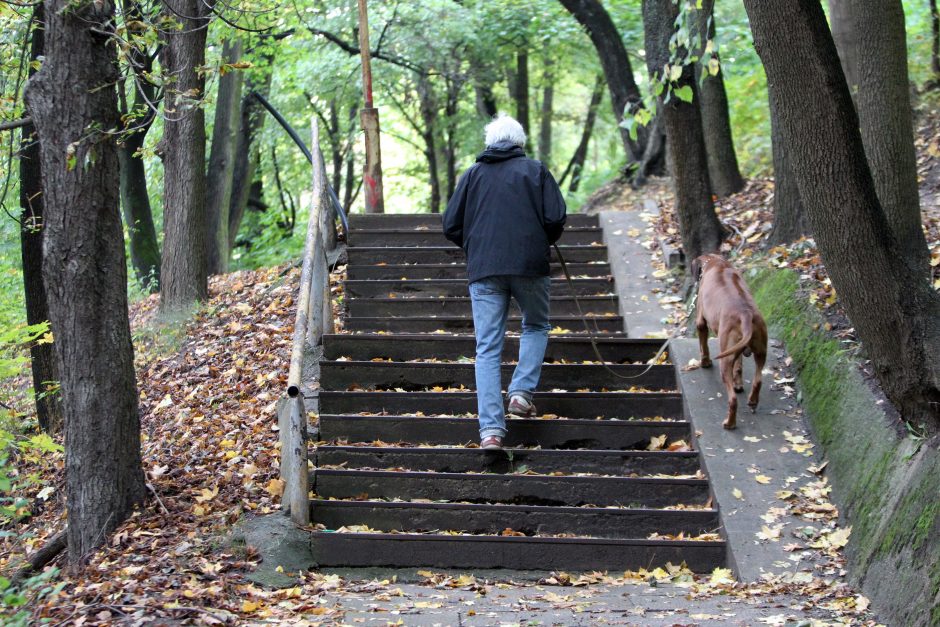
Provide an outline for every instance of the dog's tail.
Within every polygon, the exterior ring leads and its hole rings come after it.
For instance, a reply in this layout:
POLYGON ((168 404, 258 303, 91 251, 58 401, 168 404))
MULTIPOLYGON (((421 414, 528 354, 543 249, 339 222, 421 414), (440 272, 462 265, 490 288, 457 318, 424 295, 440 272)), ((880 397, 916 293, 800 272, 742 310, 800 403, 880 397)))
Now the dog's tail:
POLYGON ((753 317, 749 312, 741 317, 741 323, 742 337, 741 341, 717 355, 714 359, 720 359, 733 354, 735 358, 747 348, 751 340, 753 333, 753 317))

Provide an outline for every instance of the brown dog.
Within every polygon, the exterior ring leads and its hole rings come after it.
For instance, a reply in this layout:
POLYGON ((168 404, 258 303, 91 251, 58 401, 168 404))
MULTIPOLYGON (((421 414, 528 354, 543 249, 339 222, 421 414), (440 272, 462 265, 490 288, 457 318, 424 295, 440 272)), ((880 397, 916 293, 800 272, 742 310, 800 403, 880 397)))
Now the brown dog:
POLYGON ((696 324, 701 353, 701 368, 708 368, 712 365, 708 345, 709 329, 718 336, 720 353, 714 358, 719 360, 721 376, 728 395, 728 411, 723 427, 730 430, 736 428, 737 399, 736 393, 743 391, 742 363, 744 355, 753 354, 756 370, 748 400, 748 405, 754 413, 758 404, 762 373, 767 353, 768 334, 766 324, 746 286, 741 274, 724 258, 715 254, 706 254, 695 259, 691 269, 699 284, 696 324))

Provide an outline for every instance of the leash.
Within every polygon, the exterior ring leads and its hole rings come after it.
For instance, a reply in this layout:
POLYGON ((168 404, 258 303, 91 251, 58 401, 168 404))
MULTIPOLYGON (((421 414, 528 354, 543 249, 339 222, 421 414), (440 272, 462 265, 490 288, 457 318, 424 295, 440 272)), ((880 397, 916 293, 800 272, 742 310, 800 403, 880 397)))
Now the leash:
MULTIPOLYGON (((557 243, 553 246, 561 266, 586 332, 590 341, 593 351, 601 365, 611 374, 621 379, 634 379, 645 375, 657 362, 667 348, 668 341, 674 338, 678 330, 678 326, 664 339, 661 347, 654 357, 649 361, 649 365, 640 373, 633 375, 624 375, 617 372, 608 366, 599 349, 596 335, 590 328, 577 296, 569 269, 557 243)), ((687 318, 690 310, 694 308, 698 293, 698 282, 694 288, 693 295, 687 310, 687 318)), ((595 318, 592 317, 597 335, 601 334, 595 318)))

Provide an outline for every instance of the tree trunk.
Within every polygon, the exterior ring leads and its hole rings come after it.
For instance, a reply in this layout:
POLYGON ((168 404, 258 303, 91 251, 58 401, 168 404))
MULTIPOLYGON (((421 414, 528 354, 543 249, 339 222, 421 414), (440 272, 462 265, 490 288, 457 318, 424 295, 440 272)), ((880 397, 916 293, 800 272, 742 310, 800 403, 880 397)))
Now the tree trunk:
MULTIPOLYGON (((152 293, 159 291, 161 256, 150 203, 145 166, 140 151, 156 116, 153 107, 158 105, 162 96, 148 76, 153 71, 153 59, 148 50, 133 48, 128 53, 133 79, 134 101, 128 108, 123 82, 119 87, 119 99, 120 111, 127 130, 118 148, 119 152, 121 205, 126 226, 130 236, 129 247, 132 265, 139 284, 152 293)), ((145 21, 138 4, 129 0, 123 0, 124 21, 129 31, 139 37, 145 35, 145 21)))
POLYGON ((112 129, 120 127, 115 86, 118 80, 116 49, 109 33, 113 28, 114 4, 85 1, 46 0, 45 60, 40 71, 30 81, 25 95, 40 137, 45 216, 43 270, 60 375, 65 422, 68 545, 70 563, 75 571, 146 495, 141 465, 138 405, 127 305, 127 273, 120 215, 117 147, 112 136, 88 129, 112 129))
POLYGON ((597 77, 586 116, 580 141, 568 165, 559 180, 559 186, 563 185, 570 173, 571 181, 568 188, 569 192, 574 192, 578 189, 583 168, 596 119, 598 109, 602 100, 605 82, 603 75, 597 77))
MULTIPOLYGON (((29 123, 22 130, 19 170, 20 178, 21 234, 21 250, 27 324, 33 325, 42 323, 50 319, 42 272, 42 254, 44 223, 44 201, 42 191, 42 173, 40 147, 34 125, 29 123)), ((38 421, 41 429, 48 433, 57 433, 63 428, 63 415, 59 394, 47 392, 47 382, 59 381, 54 345, 50 343, 33 343, 30 348, 33 385, 38 421)), ((43 5, 39 3, 34 10, 32 18, 30 60, 35 62, 44 55, 45 23, 43 5)), ((36 71, 32 63, 29 67, 29 77, 33 76, 36 71)))
POLYGON ((480 116, 486 119, 491 119, 497 115, 497 102, 492 88, 492 84, 475 83, 474 87, 476 107, 480 116))
MULTIPOLYGON (((668 144, 668 158, 674 181, 676 196, 676 211, 685 257, 689 262, 702 254, 717 251, 723 238, 721 225, 714 210, 702 124, 702 118, 698 103, 699 97, 692 64, 684 66, 677 87, 687 86, 693 90, 692 102, 685 102, 674 95, 668 103, 660 103, 660 113, 668 144)), ((651 75, 659 74, 670 59, 669 42, 674 33, 678 7, 670 0, 644 0, 642 5, 648 69, 651 75)))
POLYGON ((923 230, 919 196, 911 103, 910 98, 904 13, 901 0, 847 0, 854 36, 850 39, 858 48, 847 56, 859 58, 862 53, 869 61, 857 67, 858 92, 855 99, 857 107, 863 143, 879 200, 902 251, 912 265, 929 277, 929 253, 923 230))
POLYGON ((529 104, 529 84, 528 53, 526 49, 521 49, 517 52, 516 61, 516 70, 514 74, 513 87, 513 97, 515 104, 515 115, 516 119, 521 125, 527 137, 529 136, 530 123, 529 104))
POLYGON ((132 264, 139 283, 152 293, 159 291, 161 257, 154 224, 147 185, 145 165, 139 151, 143 145, 150 123, 144 127, 127 136, 118 147, 118 153, 120 168, 120 188, 121 204, 130 238, 130 252, 132 264))
POLYGON ((164 246, 161 270, 161 310, 165 313, 179 312, 208 297, 207 272, 207 240, 205 154, 206 138, 203 110, 196 101, 204 96, 205 81, 199 70, 205 63, 208 6, 200 0, 180 0, 170 9, 169 4, 164 16, 180 23, 181 29, 164 29, 165 44, 161 52, 161 62, 166 74, 176 77, 175 83, 166 87, 164 98, 166 116, 161 144, 164 164, 164 246))
POLYGON ((853 26, 852 11, 852 0, 828 0, 832 35, 838 50, 838 54, 845 78, 854 102, 859 88, 859 72, 861 61, 858 55, 860 51, 857 39, 857 32, 853 26))
MULTIPOLYGON (((721 68, 714 76, 698 63, 695 67, 698 78, 704 74, 704 79, 700 82, 699 101, 703 123, 703 129, 708 161, 708 170, 713 192, 719 197, 724 197, 742 190, 745 182, 740 172, 734 146, 726 92, 721 68)), ((699 31, 705 45, 705 40, 715 41, 714 0, 703 0, 701 9, 697 11, 699 31)))
POLYGON ((551 168, 553 103, 554 91, 554 61, 551 57, 552 50, 547 48, 544 63, 542 97, 540 112, 540 128, 538 146, 538 159, 544 163, 546 167, 551 168))
POLYGON ((429 206, 431 213, 439 213, 441 204, 440 180, 437 163, 437 151, 435 139, 438 125, 438 107, 434 97, 432 85, 426 76, 418 76, 417 81, 417 91, 419 99, 422 124, 420 133, 425 144, 424 154, 428 162, 428 170, 430 191, 429 206))
POLYGON ((334 97, 329 104, 329 135, 328 135, 331 151, 331 185, 335 193, 339 194, 342 185, 343 167, 342 141, 343 139, 339 123, 338 106, 334 97))
MULTIPOLYGON (((460 92, 459 87, 448 81, 447 86, 448 95, 444 110, 445 116, 444 120, 445 140, 444 150, 445 162, 445 198, 448 203, 454 192, 458 176, 457 171, 457 150, 458 112, 460 92)), ((526 78, 526 86, 529 80, 526 78)))
POLYGON ((935 87, 940 87, 940 12, 938 9, 936 0, 929 0, 931 20, 931 40, 932 44, 931 61, 931 67, 933 75, 933 82, 935 87))
MULTIPOLYGON (((350 142, 347 146, 346 151, 346 173, 345 178, 346 184, 343 196, 343 206, 347 211, 351 208, 361 186, 362 179, 355 177, 355 153, 351 142, 354 132, 350 130, 349 134, 350 138, 350 142)), ((350 129, 354 127, 355 122, 357 118, 356 109, 354 106, 349 109, 349 117, 350 129)))
POLYGON ((260 103, 252 94, 257 92, 264 96, 268 94, 272 77, 272 73, 270 65, 271 59, 267 58, 260 75, 248 74, 240 108, 240 122, 237 137, 233 168, 231 200, 229 212, 229 251, 234 248, 239 228, 251 195, 251 189, 260 161, 260 151, 257 145, 256 138, 264 123, 266 112, 260 103))
POLYGON ((932 290, 926 278, 907 263, 878 200, 866 157, 858 123, 821 4, 796 0, 745 0, 756 47, 766 70, 786 146, 793 157, 791 163, 812 229, 826 268, 887 396, 895 403, 907 419, 916 420, 929 416, 935 429, 940 423, 940 296, 932 290))
MULTIPOLYGON (((774 104, 774 99, 771 94, 769 98, 770 106, 771 131, 774 178, 774 224, 768 242, 772 246, 792 242, 809 233, 802 202, 800 198, 797 183, 792 171, 789 153, 784 141, 778 113, 774 104)), ((773 89, 768 86, 768 93, 773 89)))
MULTIPOLYGON (((606 78, 615 119, 619 124, 623 119, 625 110, 632 112, 642 107, 642 97, 634 79, 631 65, 620 34, 609 15, 599 0, 560 0, 561 4, 585 27, 596 50, 606 78)), ((643 155, 646 139, 646 131, 642 128, 638 128, 637 141, 632 140, 626 128, 619 128, 628 164, 640 162, 643 155)))
MULTIPOLYGON (((229 70, 219 77, 211 148, 206 179, 206 192, 208 273, 220 274, 228 271, 229 247, 229 216, 234 170, 234 126, 240 118, 238 107, 240 101, 242 72, 229 70)), ((223 45, 222 64, 237 63, 241 55, 242 44, 240 40, 226 40, 223 45)))

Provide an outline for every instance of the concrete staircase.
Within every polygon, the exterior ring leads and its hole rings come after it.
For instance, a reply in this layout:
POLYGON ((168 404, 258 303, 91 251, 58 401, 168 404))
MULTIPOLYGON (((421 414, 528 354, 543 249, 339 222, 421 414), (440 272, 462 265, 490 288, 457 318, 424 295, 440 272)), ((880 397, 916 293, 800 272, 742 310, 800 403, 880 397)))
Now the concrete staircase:
MULTIPOLYGON (((350 217, 344 334, 325 336, 319 396, 320 411, 311 481, 314 554, 321 567, 360 566, 541 570, 621 570, 684 563, 703 573, 726 563, 726 546, 717 533, 720 522, 685 413, 672 364, 656 365, 637 378, 620 379, 598 363, 573 299, 576 294, 592 328, 600 330, 599 348, 611 370, 626 375, 641 373, 660 348, 661 340, 627 339, 596 216, 571 215, 560 245, 574 279, 574 292, 564 281, 560 266, 553 262, 552 334, 535 403, 542 415, 533 419, 510 419, 505 451, 479 450, 473 373, 474 341, 463 254, 441 236, 439 215, 367 215, 350 217)), ((504 380, 509 380, 518 349, 518 337, 509 337, 504 351, 504 380)), ((518 331, 518 315, 510 317, 510 330, 518 331)))

